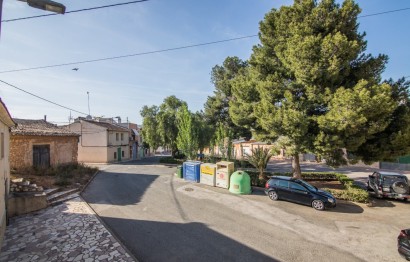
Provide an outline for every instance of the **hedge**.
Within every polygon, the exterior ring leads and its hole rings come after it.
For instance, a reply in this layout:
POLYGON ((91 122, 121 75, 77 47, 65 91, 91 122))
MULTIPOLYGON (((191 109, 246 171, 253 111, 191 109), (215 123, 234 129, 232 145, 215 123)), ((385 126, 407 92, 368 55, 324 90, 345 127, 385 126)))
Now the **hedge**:
POLYGON ((184 160, 176 159, 172 157, 163 157, 162 158, 161 157, 159 161, 160 163, 171 164, 182 164, 184 160))

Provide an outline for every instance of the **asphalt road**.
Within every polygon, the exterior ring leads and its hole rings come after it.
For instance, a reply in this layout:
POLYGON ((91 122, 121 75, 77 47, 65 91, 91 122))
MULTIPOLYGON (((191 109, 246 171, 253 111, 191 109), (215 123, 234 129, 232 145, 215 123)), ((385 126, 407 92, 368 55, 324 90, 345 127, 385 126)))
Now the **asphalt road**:
POLYGON ((244 196, 231 195, 227 190, 186 182, 173 176, 176 167, 159 165, 155 157, 141 162, 131 162, 123 164, 105 166, 90 184, 83 194, 84 199, 89 203, 111 230, 140 261, 335 261, 401 261, 396 249, 396 239, 400 229, 410 226, 410 205, 399 201, 387 201, 379 202, 372 208, 351 203, 339 203, 337 208, 323 212, 316 211, 308 207, 282 201, 272 202, 260 191, 255 191, 252 195, 244 196))

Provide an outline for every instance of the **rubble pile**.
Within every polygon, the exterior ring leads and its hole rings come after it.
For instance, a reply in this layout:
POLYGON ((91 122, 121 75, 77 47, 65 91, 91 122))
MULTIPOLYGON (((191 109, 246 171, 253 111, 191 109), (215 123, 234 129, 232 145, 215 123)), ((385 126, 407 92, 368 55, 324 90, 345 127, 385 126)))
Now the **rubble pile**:
POLYGON ((45 189, 41 186, 37 186, 36 184, 31 184, 30 181, 24 181, 23 178, 18 178, 20 179, 15 179, 11 180, 10 188, 10 192, 43 192, 44 190, 45 189))

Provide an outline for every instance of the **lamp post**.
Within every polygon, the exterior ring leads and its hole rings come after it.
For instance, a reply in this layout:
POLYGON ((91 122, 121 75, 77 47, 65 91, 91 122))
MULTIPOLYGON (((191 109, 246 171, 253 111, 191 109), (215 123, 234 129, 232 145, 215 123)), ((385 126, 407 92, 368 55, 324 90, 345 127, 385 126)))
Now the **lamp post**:
POLYGON ((64 5, 60 3, 48 0, 19 0, 17 1, 27 2, 28 5, 34 8, 36 8, 48 11, 54 12, 60 14, 64 14, 66 9, 64 5))
MULTIPOLYGON (((53 12, 59 14, 64 14, 66 8, 63 4, 56 2, 48 0, 19 0, 17 1, 27 2, 28 5, 34 8, 36 8, 44 10, 53 12)), ((0 35, 1 33, 1 28, 2 10, 3 0, 0 0, 0 35)))

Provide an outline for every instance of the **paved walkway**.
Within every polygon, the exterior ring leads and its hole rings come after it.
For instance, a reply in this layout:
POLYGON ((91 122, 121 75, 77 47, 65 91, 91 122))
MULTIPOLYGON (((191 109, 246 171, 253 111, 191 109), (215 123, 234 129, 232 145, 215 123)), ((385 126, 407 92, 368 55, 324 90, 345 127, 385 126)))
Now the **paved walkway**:
POLYGON ((87 262, 96 261, 134 261, 124 249, 97 218, 95 214, 82 199, 79 197, 57 206, 48 208, 31 214, 13 218, 7 228, 3 245, 0 256, 0 262, 57 261, 83 261, 87 262))

